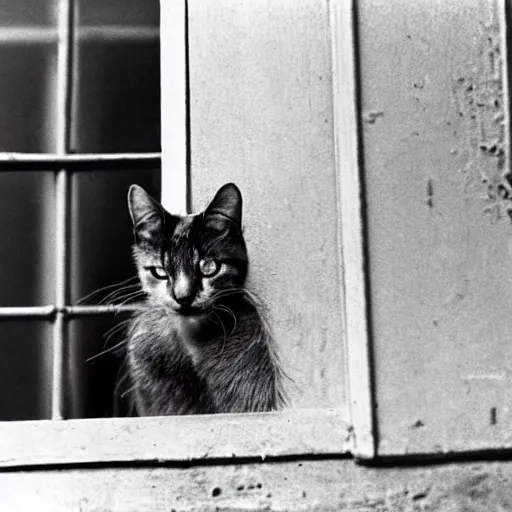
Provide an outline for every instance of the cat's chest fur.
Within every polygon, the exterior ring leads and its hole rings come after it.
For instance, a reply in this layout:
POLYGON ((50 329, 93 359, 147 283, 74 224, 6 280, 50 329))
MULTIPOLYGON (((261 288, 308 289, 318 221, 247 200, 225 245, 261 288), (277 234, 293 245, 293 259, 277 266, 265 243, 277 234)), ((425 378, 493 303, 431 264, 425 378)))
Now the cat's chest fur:
POLYGON ((139 414, 147 415, 191 414, 212 412, 210 406, 211 400, 207 390, 206 382, 197 373, 194 361, 192 346, 188 341, 189 333, 185 330, 181 319, 158 311, 142 313, 132 321, 128 338, 128 359, 132 381, 136 384, 137 402, 139 414))
POLYGON ((200 319, 193 320, 163 313, 158 310, 142 313, 133 320, 129 333, 128 345, 130 373, 136 388, 137 408, 140 415, 199 414, 221 412, 239 412, 273 410, 282 403, 279 368, 274 363, 266 331, 262 327, 258 313, 253 309, 239 314, 231 330, 222 328, 221 332, 215 329, 216 325, 200 319))

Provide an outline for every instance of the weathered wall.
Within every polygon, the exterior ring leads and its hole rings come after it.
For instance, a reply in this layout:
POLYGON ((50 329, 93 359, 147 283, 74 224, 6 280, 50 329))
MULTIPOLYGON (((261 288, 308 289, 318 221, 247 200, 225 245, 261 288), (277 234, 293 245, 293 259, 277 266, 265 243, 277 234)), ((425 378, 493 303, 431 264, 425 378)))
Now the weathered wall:
POLYGON ((356 466, 352 460, 326 460, 201 467, 181 469, 157 467, 153 468, 84 469, 78 470, 7 473, 0 473, 0 500, 2 512, 16 512, 30 510, 41 512, 96 512, 225 511, 262 510, 297 511, 303 510, 375 512, 473 512, 508 511, 512 509, 512 462, 452 464, 411 468, 367 468, 356 466))
POLYGON ((340 407, 345 396, 342 313, 336 185, 333 135, 331 46, 327 0, 281 0, 274 2, 195 0, 189 2, 189 32, 191 115, 192 200, 194 209, 202 208, 218 187, 229 181, 237 182, 244 196, 244 224, 251 264, 251 285, 262 297, 270 309, 271 321, 287 371, 297 386, 290 386, 293 407, 340 407))
POLYGON ((511 423, 512 313, 512 256, 511 189, 508 179, 507 111, 502 68, 505 47, 500 37, 502 1, 490 0, 447 0, 440 2, 411 2, 404 0, 362 0, 358 2, 359 22, 364 170, 367 199, 369 260, 380 454, 474 449, 509 445, 512 441, 511 423))

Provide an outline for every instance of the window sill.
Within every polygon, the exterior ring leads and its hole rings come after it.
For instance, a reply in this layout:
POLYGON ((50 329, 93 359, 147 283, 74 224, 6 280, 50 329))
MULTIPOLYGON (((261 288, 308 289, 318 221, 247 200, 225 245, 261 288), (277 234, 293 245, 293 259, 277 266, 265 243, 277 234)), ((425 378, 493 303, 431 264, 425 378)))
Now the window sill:
POLYGON ((228 414, 196 416, 92 419, 55 421, 0 422, 0 438, 2 442, 0 453, 0 468, 16 468, 40 466, 75 465, 100 463, 157 462, 192 462, 200 460, 221 459, 247 459, 264 460, 268 458, 304 455, 325 455, 349 453, 352 447, 352 430, 344 419, 342 410, 291 410, 278 413, 228 414))

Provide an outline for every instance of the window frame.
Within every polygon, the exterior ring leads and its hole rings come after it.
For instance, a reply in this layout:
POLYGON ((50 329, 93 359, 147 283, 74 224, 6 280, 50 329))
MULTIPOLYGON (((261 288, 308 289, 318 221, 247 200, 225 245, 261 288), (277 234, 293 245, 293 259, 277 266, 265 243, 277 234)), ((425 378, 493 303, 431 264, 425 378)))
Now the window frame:
MULTIPOLYGON (((66 196, 68 173, 75 165, 87 166, 99 161, 120 164, 127 161, 159 160, 160 154, 92 155, 66 155, 66 145, 55 155, 0 155, 0 171, 5 163, 46 164, 56 171, 58 225, 61 230, 57 243, 57 305, 37 308, 0 308, 0 318, 7 316, 49 318, 55 321, 52 420, 0 422, 0 468, 130 462, 186 462, 223 459, 261 460, 278 457, 329 455, 350 455, 368 460, 375 456, 369 339, 367 326, 366 289, 363 244, 363 226, 359 162, 353 1, 333 0, 330 4, 330 28, 332 35, 335 153, 338 178, 339 210, 338 225, 342 232, 343 246, 340 250, 344 267, 345 318, 346 322, 350 421, 344 419, 342 409, 306 409, 277 412, 196 416, 62 420, 62 366, 65 320, 69 316, 111 313, 121 308, 113 306, 66 306, 66 241, 67 207, 66 196)), ((161 0, 161 11, 162 113, 162 141, 162 204, 176 213, 186 212, 188 205, 189 177, 187 43, 187 0, 161 0)), ((67 31, 66 42, 59 38, 59 59, 69 63, 71 34, 67 31)), ((72 14, 72 0, 60 0, 62 24, 68 23, 72 14)), ((61 112, 63 138, 67 140, 69 113, 66 93, 62 102, 65 113, 61 112)), ((69 92, 69 75, 60 69, 60 87, 69 92)), ((132 306, 123 306, 122 310, 133 310, 132 306)))

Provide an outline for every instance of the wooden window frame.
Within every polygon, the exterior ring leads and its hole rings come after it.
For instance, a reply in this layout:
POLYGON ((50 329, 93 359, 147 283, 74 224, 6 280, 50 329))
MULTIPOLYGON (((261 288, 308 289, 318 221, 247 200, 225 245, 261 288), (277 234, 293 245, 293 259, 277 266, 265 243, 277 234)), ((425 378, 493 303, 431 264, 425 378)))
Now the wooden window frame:
MULTIPOLYGON (((341 410, 309 409, 267 413, 227 414, 193 416, 62 420, 62 360, 65 343, 64 328, 67 317, 111 313, 120 308, 111 306, 65 306, 67 205, 66 196, 68 171, 78 166, 82 169, 100 161, 122 168, 123 162, 143 162, 159 160, 160 154, 132 155, 66 155, 66 143, 60 146, 57 155, 1 155, 0 168, 20 165, 48 169, 56 171, 57 207, 57 296, 56 305, 31 308, 0 308, 0 317, 51 318, 55 324, 52 420, 0 422, 0 468, 16 468, 115 463, 191 463, 198 460, 260 460, 293 456, 351 455, 362 460, 375 457, 369 342, 367 320, 360 174, 359 169, 353 3, 345 0, 332 0, 331 5, 331 25, 333 49, 333 72, 335 149, 338 173, 339 221, 343 241, 342 254, 345 269, 344 284, 350 407, 350 422, 346 420, 341 410)), ((162 100, 163 138, 162 166, 162 204, 175 213, 187 212, 189 157, 187 147, 188 138, 187 32, 186 0, 161 0, 162 37, 162 100)), ((67 92, 61 97, 61 138, 66 142, 68 129, 67 92)), ((59 44, 59 61, 68 62, 70 35, 64 27, 59 44)), ((60 0, 61 24, 69 26, 72 4, 71 0, 60 0)), ((59 67, 59 90, 69 91, 69 76, 65 65, 59 67)))

